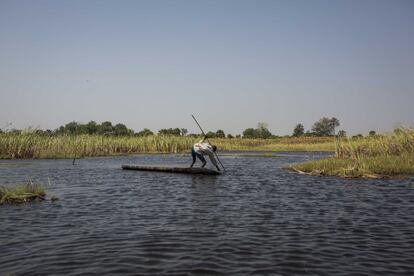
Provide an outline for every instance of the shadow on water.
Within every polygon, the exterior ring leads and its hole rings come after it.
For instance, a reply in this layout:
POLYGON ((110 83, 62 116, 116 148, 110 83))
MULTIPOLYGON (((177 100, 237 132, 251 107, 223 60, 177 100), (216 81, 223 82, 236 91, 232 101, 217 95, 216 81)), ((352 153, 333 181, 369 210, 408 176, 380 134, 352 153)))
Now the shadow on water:
POLYGON ((18 205, 0 206, 0 272, 13 274, 108 275, 209 274, 217 275, 316 274, 321 275, 362 274, 412 275, 414 271, 414 198, 413 179, 364 180, 312 177, 280 169, 295 162, 327 156, 323 153, 283 153, 277 158, 264 158, 256 153, 247 156, 243 154, 224 154, 222 160, 228 172, 221 176, 208 176, 128 171, 120 170, 121 164, 167 164, 190 165, 191 157, 181 155, 142 155, 80 159, 72 167, 72 160, 0 160, 0 183, 5 184, 23 182, 29 178, 39 183, 49 183, 45 191, 59 197, 61 201, 18 205))

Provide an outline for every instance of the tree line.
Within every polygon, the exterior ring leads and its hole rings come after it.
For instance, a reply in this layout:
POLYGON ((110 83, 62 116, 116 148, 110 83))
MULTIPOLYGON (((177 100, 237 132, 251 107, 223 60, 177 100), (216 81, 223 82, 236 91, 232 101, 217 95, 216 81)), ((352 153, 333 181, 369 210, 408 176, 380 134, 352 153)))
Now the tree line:
MULTIPOLYGON (((304 126, 300 123, 296 125, 293 131, 292 136, 295 137, 307 136, 316 137, 320 137, 333 136, 337 133, 335 133, 335 129, 339 126, 340 126, 340 121, 336 118, 334 117, 330 118, 324 117, 314 123, 311 129, 306 132, 304 126)), ((342 130, 338 132, 338 136, 346 136, 346 132, 342 130)))
MULTIPOLYGON (((124 124, 121 123, 113 124, 109 121, 105 121, 99 124, 93 121, 84 124, 73 121, 61 126, 54 130, 42 130, 38 129, 31 131, 41 135, 79 135, 83 134, 98 135, 129 136, 169 135, 180 136, 191 136, 195 137, 202 136, 199 134, 189 134, 187 129, 183 128, 169 128, 161 129, 156 133, 147 128, 137 132, 129 128, 124 124)), ((314 123, 311 129, 305 132, 304 124, 300 123, 295 126, 292 133, 291 137, 317 137, 336 136, 345 137, 347 133, 343 130, 341 130, 336 133, 336 128, 340 126, 340 121, 334 117, 330 118, 324 117, 314 123)), ((222 130, 220 129, 214 132, 210 130, 206 135, 210 138, 227 138, 266 139, 279 137, 270 132, 267 124, 263 122, 259 122, 255 128, 247 128, 240 134, 234 136, 231 134, 227 134, 222 130)), ((21 133, 21 130, 12 129, 6 132, 13 133, 21 133)), ((376 135, 375 131, 371 130, 369 133, 370 137, 376 135)), ((359 134, 353 137, 363 137, 359 134)), ((0 133, 5 132, 0 129, 0 133)))

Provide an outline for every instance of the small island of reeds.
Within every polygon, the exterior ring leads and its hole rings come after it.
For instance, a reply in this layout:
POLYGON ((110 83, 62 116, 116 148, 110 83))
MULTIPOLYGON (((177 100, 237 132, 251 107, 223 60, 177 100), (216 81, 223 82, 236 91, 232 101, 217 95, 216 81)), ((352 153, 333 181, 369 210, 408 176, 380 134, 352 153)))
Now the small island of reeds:
POLYGON ((298 172, 314 175, 327 175, 345 177, 357 177, 378 178, 395 176, 400 175, 410 175, 414 174, 414 129, 397 129, 393 134, 383 135, 375 135, 363 138, 337 138, 336 143, 335 156, 320 160, 316 160, 294 165, 290 168, 298 172))
POLYGON ((28 183, 23 184, 19 184, 12 186, 0 186, 0 205, 6 204, 23 203, 38 200, 44 200, 46 195, 43 186, 39 184, 34 183, 31 181, 26 182, 28 183))

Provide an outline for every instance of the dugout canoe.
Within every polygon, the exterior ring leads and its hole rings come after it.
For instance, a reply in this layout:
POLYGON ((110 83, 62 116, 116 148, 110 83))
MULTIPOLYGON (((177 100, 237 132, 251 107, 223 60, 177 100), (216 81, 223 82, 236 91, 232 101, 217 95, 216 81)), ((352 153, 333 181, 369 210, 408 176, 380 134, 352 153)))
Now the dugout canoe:
POLYGON ((151 166, 145 165, 147 166, 141 165, 122 165, 122 169, 128 170, 149 171, 161 172, 176 173, 192 174, 211 175, 220 175, 220 172, 214 170, 203 168, 178 167, 166 166, 151 166))

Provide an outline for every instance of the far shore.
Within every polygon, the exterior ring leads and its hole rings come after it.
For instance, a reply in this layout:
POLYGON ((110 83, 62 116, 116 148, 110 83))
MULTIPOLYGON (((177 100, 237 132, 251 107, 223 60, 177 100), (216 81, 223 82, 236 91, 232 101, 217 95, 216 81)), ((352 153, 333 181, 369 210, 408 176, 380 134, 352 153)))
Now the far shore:
MULTIPOLYGON (((312 175, 325 175, 345 177, 361 177, 378 178, 414 174, 414 129, 398 129, 394 133, 386 135, 374 135, 367 137, 348 138, 344 137, 288 137, 265 139, 226 138, 210 138, 211 143, 216 145, 221 153, 244 152, 261 152, 264 157, 271 156, 278 152, 331 152, 335 155, 319 160, 314 160, 299 164, 292 165, 291 169, 297 172, 312 175)), ((130 155, 135 154, 188 154, 193 144, 198 141, 201 137, 168 135, 124 136, 81 135, 41 135, 33 133, 25 134, 0 133, 0 159, 77 159, 89 157, 130 155)))

